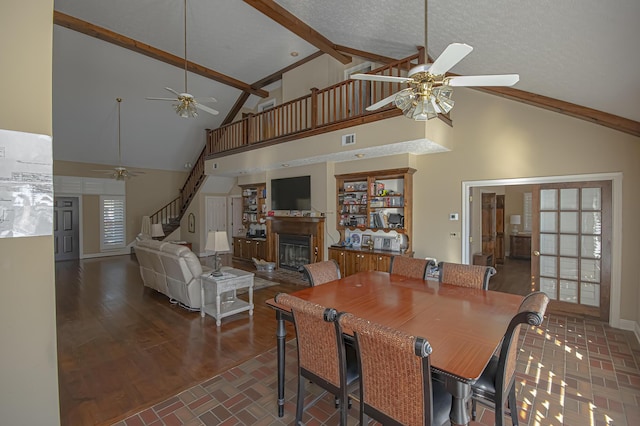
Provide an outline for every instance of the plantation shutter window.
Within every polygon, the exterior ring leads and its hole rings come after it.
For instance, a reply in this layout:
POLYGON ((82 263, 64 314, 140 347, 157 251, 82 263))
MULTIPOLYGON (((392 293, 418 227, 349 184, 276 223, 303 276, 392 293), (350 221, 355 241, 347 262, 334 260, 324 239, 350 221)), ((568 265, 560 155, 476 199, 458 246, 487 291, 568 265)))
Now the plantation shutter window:
POLYGON ((123 248, 126 246, 125 237, 126 230, 125 227, 126 219, 125 200, 125 196, 101 196, 101 249, 106 250, 123 248))

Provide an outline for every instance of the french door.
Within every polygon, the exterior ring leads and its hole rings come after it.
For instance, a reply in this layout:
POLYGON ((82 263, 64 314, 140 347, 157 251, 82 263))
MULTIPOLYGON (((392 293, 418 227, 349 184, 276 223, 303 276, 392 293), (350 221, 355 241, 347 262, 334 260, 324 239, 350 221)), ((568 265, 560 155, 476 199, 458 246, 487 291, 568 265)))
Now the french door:
POLYGON ((535 185, 533 190, 532 235, 532 260, 531 269, 534 288, 544 291, 552 299, 548 309, 557 312, 564 312, 595 317, 609 322, 611 267, 612 201, 611 181, 597 181, 535 185))

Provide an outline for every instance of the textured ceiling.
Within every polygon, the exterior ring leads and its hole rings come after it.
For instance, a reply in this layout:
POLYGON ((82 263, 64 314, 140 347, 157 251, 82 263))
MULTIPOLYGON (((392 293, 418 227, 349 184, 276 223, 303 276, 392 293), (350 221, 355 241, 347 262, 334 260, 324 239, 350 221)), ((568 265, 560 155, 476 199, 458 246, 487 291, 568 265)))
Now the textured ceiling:
MULTIPOLYGON (((585 0, 550 1, 478 0, 471 2, 459 0, 431 0, 428 4, 428 48, 430 56, 437 57, 450 42, 464 42, 474 47, 474 51, 451 71, 465 75, 507 73, 520 73, 520 81, 516 88, 640 121, 640 50, 636 46, 640 36, 640 2, 636 0, 615 0, 608 2, 585 0)), ((117 97, 123 97, 121 127, 123 165, 134 167, 181 170, 186 162, 194 162, 204 145, 205 129, 218 127, 241 94, 240 90, 188 73, 188 91, 198 97, 215 96, 219 103, 210 105, 221 112, 217 117, 202 113, 197 119, 187 120, 176 117, 168 102, 148 101, 145 97, 170 95, 163 88, 169 86, 181 92, 185 86, 183 70, 59 26, 54 26, 54 76, 53 109, 54 159, 109 164, 117 163, 117 97)), ((250 84, 279 70, 312 53, 317 49, 240 0, 189 0, 187 10, 189 60, 250 84), (301 54, 296 59, 289 54, 294 50, 301 54)), ((376 0, 275 0, 282 6, 335 44, 396 58, 405 57, 415 52, 418 45, 424 45, 424 2, 419 0, 390 1, 376 0)), ((183 26, 183 0, 83 0, 54 0, 56 10, 182 57, 184 53, 183 26)))

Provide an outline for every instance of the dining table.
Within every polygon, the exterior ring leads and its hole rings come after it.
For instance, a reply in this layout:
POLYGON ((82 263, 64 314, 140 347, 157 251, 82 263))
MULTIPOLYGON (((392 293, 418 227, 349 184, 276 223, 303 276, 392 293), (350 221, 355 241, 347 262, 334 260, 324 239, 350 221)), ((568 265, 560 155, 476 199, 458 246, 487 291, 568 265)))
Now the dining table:
MULTIPOLYGON (((375 271, 358 273, 320 285, 306 288, 290 293, 295 296, 341 312, 346 312, 408 334, 426 338, 432 347, 431 364, 434 377, 444 381, 446 389, 453 396, 450 417, 452 425, 466 425, 470 421, 468 405, 471 395, 471 386, 480 376, 501 342, 510 321, 517 312, 523 296, 487 290, 477 289, 433 281, 406 277, 401 275, 375 271)), ((265 302, 275 310, 277 323, 276 332, 277 346, 278 414, 281 418, 284 414, 285 346, 287 336, 285 321, 294 322, 290 310, 271 299, 265 302)))

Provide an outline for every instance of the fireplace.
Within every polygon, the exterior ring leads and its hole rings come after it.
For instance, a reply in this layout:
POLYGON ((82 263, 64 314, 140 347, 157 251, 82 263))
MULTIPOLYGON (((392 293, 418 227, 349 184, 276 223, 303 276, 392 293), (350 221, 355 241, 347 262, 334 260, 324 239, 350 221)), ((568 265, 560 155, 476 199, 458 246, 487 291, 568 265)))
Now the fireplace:
POLYGON ((268 216, 267 221, 267 234, 270 240, 270 253, 273 253, 272 257, 280 268, 298 271, 302 265, 318 262, 324 260, 324 217, 314 217, 268 216))
POLYGON ((296 271, 303 265, 311 263, 310 249, 311 247, 311 235, 302 235, 280 234, 278 236, 278 267, 286 269, 294 270, 296 271))

